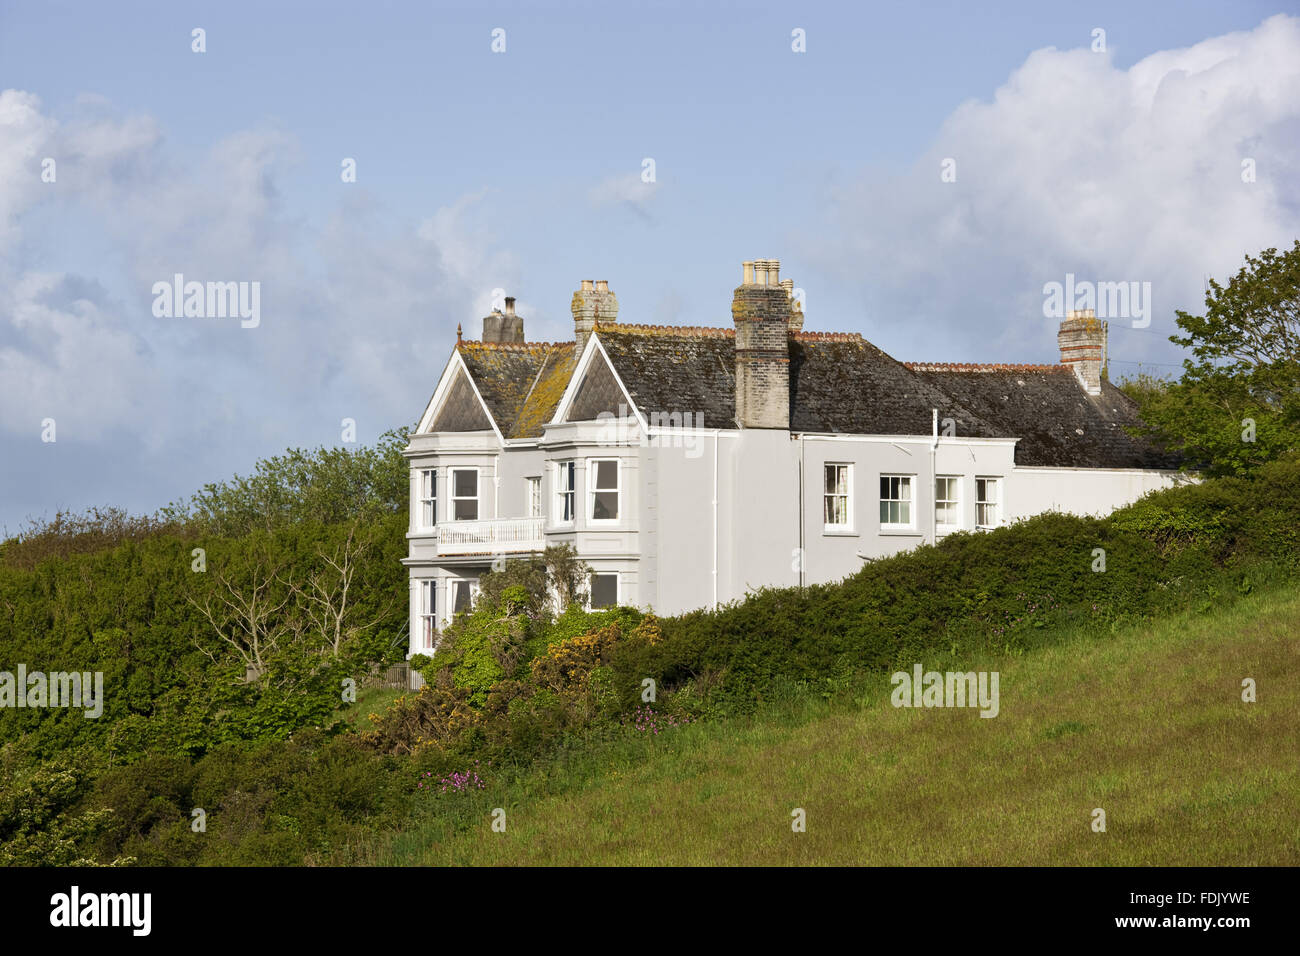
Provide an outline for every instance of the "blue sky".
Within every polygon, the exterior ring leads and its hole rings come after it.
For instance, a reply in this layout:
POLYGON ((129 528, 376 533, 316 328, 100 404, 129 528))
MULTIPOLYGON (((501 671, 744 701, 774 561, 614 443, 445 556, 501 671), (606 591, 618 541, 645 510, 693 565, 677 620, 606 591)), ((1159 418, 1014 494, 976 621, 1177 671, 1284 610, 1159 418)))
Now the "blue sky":
POLYGON ((1113 373, 1180 359, 1167 340, 1175 308, 1197 309, 1205 276, 1231 274, 1246 254, 1300 237, 1300 31, 1294 3, 783 4, 3 3, 0 23, 0 527, 14 532, 26 516, 111 503, 146 512, 287 447, 338 443, 342 417, 356 418, 361 441, 419 416, 460 323, 474 337, 495 287, 517 296, 530 339, 571 338, 570 296, 582 278, 608 278, 626 322, 725 325, 742 260, 776 256, 807 297, 807 328, 857 331, 902 360, 1055 362, 1055 323, 1042 316, 1043 283, 1079 278, 1152 283, 1151 327, 1112 326, 1113 373), (262 283, 262 325, 155 318, 150 287, 173 276, 262 283), (343 158, 357 160, 357 183, 340 181, 343 158), (40 181, 43 158, 57 160, 57 182, 40 181), (191 52, 192 28, 206 30, 206 53, 191 52), (41 442, 43 419, 56 420, 58 441, 41 442), (940 181, 942 160, 955 159, 956 182, 940 181), (806 53, 791 51, 793 29, 806 31, 806 53), (506 52, 490 51, 496 27, 506 30, 506 52), (656 182, 641 182, 643 159, 655 160, 656 182), (1250 158, 1258 178, 1244 184, 1240 162, 1250 158), (1092 51, 1094 28, 1105 30, 1105 51, 1092 51))

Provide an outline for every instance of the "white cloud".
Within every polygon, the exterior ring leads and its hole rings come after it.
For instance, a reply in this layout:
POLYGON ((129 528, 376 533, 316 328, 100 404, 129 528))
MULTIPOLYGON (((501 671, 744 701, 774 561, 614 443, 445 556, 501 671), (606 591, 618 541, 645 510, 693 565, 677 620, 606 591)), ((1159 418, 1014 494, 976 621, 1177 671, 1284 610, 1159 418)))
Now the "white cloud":
POLYGON ((1080 280, 1150 281, 1156 310, 1151 334, 1112 330, 1112 355, 1166 355, 1174 308, 1197 309, 1202 303, 1203 278, 1234 273, 1247 253, 1292 243, 1300 229, 1300 19, 1276 15, 1255 28, 1149 56, 1124 71, 1106 54, 1048 49, 1033 52, 989 101, 967 102, 946 119, 928 152, 905 175, 863 173, 851 187, 829 194, 822 229, 803 241, 812 264, 859 283, 871 312, 866 333, 892 322, 888 338, 910 341, 927 359, 1040 360, 1053 351, 1054 323, 1042 317, 1043 285, 1073 272, 1080 280), (956 182, 941 182, 941 163, 949 157, 956 162, 956 182), (1255 159, 1257 182, 1242 183, 1242 160, 1255 159), (945 341, 935 341, 935 327, 943 328, 945 341))
POLYGON ((648 206, 657 193, 659 185, 658 181, 644 182, 640 171, 609 176, 588 190, 588 199, 594 206, 618 205, 630 210, 643 219, 649 219, 648 206))
POLYGON ((51 501, 48 485, 0 476, 1 519, 12 526, 23 514, 106 501, 154 506, 290 445, 338 442, 340 417, 356 418, 362 441, 413 417, 426 400, 467 303, 489 300, 492 285, 514 280, 517 270, 489 230, 473 229, 474 195, 416 221, 390 211, 359 187, 339 183, 333 214, 314 224, 287 207, 277 184, 297 171, 297 142, 276 129, 246 130, 224 138, 193 166, 174 161, 155 122, 146 117, 118 117, 102 98, 81 99, 59 123, 43 113, 38 98, 13 89, 0 94, 0 431, 9 446, 37 459, 51 452, 39 442, 41 418, 56 418, 60 448, 75 444, 82 459, 139 471, 113 485, 93 483, 77 489, 91 500, 51 501), (177 273, 197 281, 260 281, 262 322, 256 329, 241 329, 238 321, 154 318, 151 287, 177 273), (80 254, 96 265, 96 275, 80 275, 57 237, 74 237, 80 254), (49 154, 58 160, 57 184, 40 182, 40 158, 49 154), (124 461, 124 440, 153 463, 124 461))

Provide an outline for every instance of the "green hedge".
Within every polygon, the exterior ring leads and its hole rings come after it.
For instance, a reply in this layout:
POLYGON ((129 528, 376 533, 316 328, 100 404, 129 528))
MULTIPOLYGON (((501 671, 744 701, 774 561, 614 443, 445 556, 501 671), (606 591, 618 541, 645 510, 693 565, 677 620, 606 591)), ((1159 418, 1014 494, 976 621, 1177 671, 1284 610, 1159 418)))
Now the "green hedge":
POLYGON ((699 611, 661 621, 663 640, 652 646, 628 642, 617 650, 612 662, 620 695, 630 704, 647 675, 672 689, 709 674, 716 697, 739 710, 759 701, 773 681, 833 681, 855 671, 906 668, 928 655, 978 650, 1017 652, 1034 643, 1036 635, 1059 624, 1102 630, 1245 593, 1264 580, 1293 579, 1300 568, 1300 461, 1266 465, 1254 479, 1221 479, 1163 490, 1101 519, 1048 513, 991 532, 956 534, 939 543, 871 562, 842 582, 805 588, 766 589, 716 611, 699 611), (1097 547, 1105 551, 1105 571, 1093 571, 1097 547))

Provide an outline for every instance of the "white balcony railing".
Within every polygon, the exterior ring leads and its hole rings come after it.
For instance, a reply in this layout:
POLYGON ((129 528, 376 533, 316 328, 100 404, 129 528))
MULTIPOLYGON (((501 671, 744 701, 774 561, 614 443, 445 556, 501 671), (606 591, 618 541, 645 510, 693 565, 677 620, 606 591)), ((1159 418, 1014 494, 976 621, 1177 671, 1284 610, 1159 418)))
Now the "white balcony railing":
POLYGON ((472 521, 455 521, 436 525, 438 554, 494 553, 539 551, 544 550, 543 517, 472 521))

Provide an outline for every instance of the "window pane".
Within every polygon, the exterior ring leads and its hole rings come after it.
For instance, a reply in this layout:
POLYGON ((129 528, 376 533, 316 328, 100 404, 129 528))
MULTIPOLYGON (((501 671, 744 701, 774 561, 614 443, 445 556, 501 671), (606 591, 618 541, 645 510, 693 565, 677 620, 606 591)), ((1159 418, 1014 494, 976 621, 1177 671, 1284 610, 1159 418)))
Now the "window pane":
POLYGON ((618 518, 618 493, 611 491, 598 491, 593 496, 592 520, 613 520, 618 518))
POLYGON ((889 523, 889 503, 886 501, 881 501, 880 506, 880 521, 883 525, 889 523))
POLYGON ((453 613, 459 613, 467 609, 470 604, 470 582, 466 581, 457 581, 453 583, 453 613))
POLYGON ((618 463, 613 461, 600 461, 595 463, 595 488, 603 490, 612 490, 617 488, 618 476, 618 463))
POLYGON ((899 499, 903 501, 910 501, 911 497, 911 482, 910 478, 899 478, 899 499))
POLYGON ((592 608, 599 608, 613 606, 617 603, 617 574, 592 574, 590 581, 590 604, 592 608))
POLYGON ((477 474, 474 470, 461 469, 453 471, 454 493, 455 497, 477 497, 477 474))
POLYGON ((899 524, 911 524, 910 509, 910 502, 904 501, 899 503, 899 524))
POLYGON ((880 477, 880 497, 882 501, 890 498, 890 479, 887 477, 880 477))
POLYGON ((454 501, 454 520, 477 520, 478 516, 478 503, 477 499, 472 498, 470 499, 458 499, 454 501))

